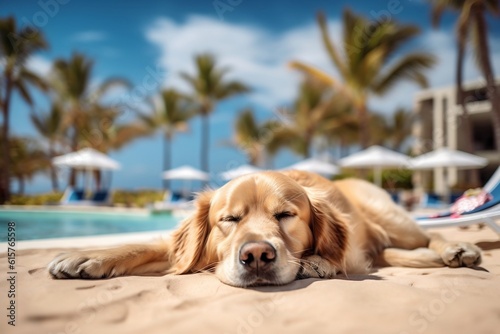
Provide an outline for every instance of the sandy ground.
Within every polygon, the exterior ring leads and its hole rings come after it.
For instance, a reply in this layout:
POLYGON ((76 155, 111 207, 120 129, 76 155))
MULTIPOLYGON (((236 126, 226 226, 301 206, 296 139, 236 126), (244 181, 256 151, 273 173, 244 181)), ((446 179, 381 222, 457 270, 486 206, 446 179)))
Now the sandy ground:
MULTIPOLYGON (((210 274, 199 274, 180 276, 140 277, 125 277, 103 280, 52 280, 44 267, 56 254, 77 246, 85 247, 132 241, 131 237, 117 238, 66 239, 66 243, 51 241, 26 245, 20 241, 16 254, 15 297, 8 297, 10 287, 6 243, 0 244, 0 270, 3 275, 0 285, 2 315, 0 325, 0 333, 149 333, 307 333, 458 333, 500 333, 500 237, 490 230, 473 227, 468 230, 452 228, 438 230, 449 239, 473 242, 483 249, 483 263, 479 269, 452 269, 448 268, 430 269, 386 268, 374 270, 372 274, 329 280, 306 279, 281 287, 265 287, 249 289, 234 288, 223 284, 210 274), (15 327, 8 324, 9 303, 15 300, 15 327)), ((152 238, 154 234, 140 234, 138 241, 152 238)))

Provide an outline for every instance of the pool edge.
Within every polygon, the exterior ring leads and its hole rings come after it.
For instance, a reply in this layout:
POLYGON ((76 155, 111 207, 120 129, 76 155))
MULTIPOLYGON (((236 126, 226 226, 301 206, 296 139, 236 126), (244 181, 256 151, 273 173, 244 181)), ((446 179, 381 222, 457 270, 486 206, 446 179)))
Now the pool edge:
MULTIPOLYGON (((65 248, 91 248, 113 246, 130 243, 145 243, 167 238, 172 231, 149 231, 147 232, 138 232, 128 233, 112 234, 92 236, 78 237, 57 238, 20 241, 17 241, 14 248, 17 250, 34 249, 65 248)), ((0 242, 0 253, 5 253, 9 246, 7 242, 0 242)))

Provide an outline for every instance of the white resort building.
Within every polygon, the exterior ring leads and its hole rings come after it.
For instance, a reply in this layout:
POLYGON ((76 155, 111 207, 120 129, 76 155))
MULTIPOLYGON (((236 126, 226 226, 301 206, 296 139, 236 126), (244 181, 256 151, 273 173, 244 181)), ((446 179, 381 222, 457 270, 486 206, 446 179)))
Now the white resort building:
MULTIPOLYGON (((414 128, 415 142, 413 146, 413 154, 418 155, 442 147, 465 151, 466 144, 460 117, 463 108, 457 103, 455 86, 446 87, 424 90, 417 93, 414 100, 414 111, 419 119, 414 128)), ((479 170, 482 185, 486 182, 500 164, 500 151, 495 149, 491 110, 491 105, 487 97, 485 83, 482 79, 464 84, 465 94, 473 135, 474 154, 487 158, 489 162, 487 166, 479 170)), ((471 188, 467 176, 467 171, 458 170, 449 167, 448 174, 444 173, 443 168, 437 168, 433 171, 415 173, 414 182, 417 188, 421 188, 442 195, 445 190, 444 175, 448 175, 448 184, 454 189, 461 191, 471 188)), ((500 79, 497 79, 497 85, 500 85, 500 79)))

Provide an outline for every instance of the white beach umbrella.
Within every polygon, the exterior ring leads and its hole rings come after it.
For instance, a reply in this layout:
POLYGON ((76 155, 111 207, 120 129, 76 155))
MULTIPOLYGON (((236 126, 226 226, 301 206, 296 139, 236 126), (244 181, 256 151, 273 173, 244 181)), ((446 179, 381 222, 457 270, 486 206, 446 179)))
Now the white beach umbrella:
POLYGON ((85 148, 78 151, 55 157, 52 160, 53 165, 58 166, 62 166, 74 168, 78 169, 93 170, 97 169, 100 170, 116 170, 121 168, 120 164, 103 153, 91 148, 85 148))
POLYGON ((379 187, 381 184, 381 174, 383 168, 397 168, 401 167, 408 168, 410 165, 410 158, 405 155, 389 149, 376 145, 374 145, 366 149, 339 160, 339 164, 343 167, 362 168, 374 168, 374 176, 375 182, 379 187))
POLYGON ((411 160, 411 168, 415 170, 423 170, 444 167, 444 176, 445 180, 444 184, 445 197, 449 202, 450 196, 450 185, 448 181, 447 167, 454 167, 460 169, 472 169, 481 168, 487 165, 487 159, 461 151, 449 149, 450 148, 443 147, 416 157, 411 160))
POLYGON ((487 165, 487 159, 471 154, 462 151, 454 150, 444 147, 419 156, 411 160, 411 169, 432 169, 440 167, 453 167, 461 169, 470 169, 481 168, 487 165))
POLYGON ((261 171, 261 169, 251 165, 242 165, 238 167, 227 171, 220 174, 223 180, 231 180, 237 177, 257 172, 261 171))
POLYGON ((316 158, 311 158, 304 160, 284 168, 286 170, 290 170, 292 169, 306 171, 329 176, 339 174, 340 170, 336 165, 316 158))
POLYGON ((209 181, 209 174, 203 171, 194 168, 190 166, 185 165, 180 167, 168 170, 163 172, 162 175, 163 179, 167 179, 174 180, 174 179, 181 180, 192 180, 209 181))

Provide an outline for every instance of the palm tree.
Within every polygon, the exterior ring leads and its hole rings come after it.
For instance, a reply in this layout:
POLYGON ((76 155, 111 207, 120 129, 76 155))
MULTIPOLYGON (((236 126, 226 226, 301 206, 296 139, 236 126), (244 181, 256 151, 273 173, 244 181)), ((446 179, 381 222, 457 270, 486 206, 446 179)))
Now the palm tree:
POLYGON ((348 147, 351 146, 357 142, 359 138, 360 124, 358 117, 353 111, 352 103, 339 93, 335 93, 332 98, 334 102, 334 107, 328 109, 328 111, 321 123, 320 131, 320 135, 324 137, 327 142, 338 142, 340 157, 346 156, 348 147))
POLYGON ((383 115, 375 112, 371 112, 369 116, 370 120, 369 122, 370 140, 370 145, 376 145, 385 146, 389 138, 390 134, 390 127, 388 119, 383 115))
MULTIPOLYGON (((486 36, 487 30, 485 16, 485 12, 489 11, 494 14, 498 14, 500 11, 497 0, 445 0, 433 0, 432 17, 433 25, 438 27, 442 14, 446 9, 450 9, 459 13, 456 27, 457 49, 457 55, 455 83, 457 94, 457 102, 462 106, 461 123, 463 127, 463 134, 467 138, 465 150, 470 153, 474 153, 473 132, 466 103, 463 85, 463 73, 465 53, 469 36, 472 35, 474 50, 481 70, 486 79, 488 95, 492 106, 492 121, 495 139, 496 150, 500 150, 500 93, 495 84, 493 70, 489 56, 489 48, 486 36)), ((469 171, 471 182, 474 186, 480 184, 478 169, 469 171)))
MULTIPOLYGON (((187 98, 173 88, 161 91, 159 95, 158 103, 152 103, 152 111, 148 114, 139 113, 139 117, 148 129, 154 132, 159 129, 163 136, 164 149, 163 156, 163 170, 167 170, 171 169, 172 142, 173 138, 177 132, 185 132, 188 128, 188 121, 193 115, 190 104, 187 98)), ((164 179, 164 188, 169 188, 169 181, 164 179)))
POLYGON ((84 116, 83 121, 79 129, 81 136, 78 142, 78 147, 90 147, 102 152, 107 152, 111 150, 116 150, 120 149, 131 141, 139 137, 149 135, 151 131, 145 125, 134 120, 127 122, 120 121, 120 117, 122 113, 119 109, 112 106, 104 106, 100 104, 93 104, 86 112, 84 116))
MULTIPOLYGON (((112 150, 118 150, 133 140, 150 134, 150 130, 143 124, 137 122, 137 120, 132 120, 125 123, 119 119, 122 113, 119 109, 112 106, 104 106, 98 103, 94 103, 86 108, 84 113, 80 114, 78 130, 79 131, 77 145, 78 148, 87 147, 106 153, 112 150)), ((94 170, 93 172, 98 190, 101 185, 101 170, 94 170)), ((76 174, 73 170, 72 173, 70 181, 74 181, 76 174)))
POLYGON ((280 126, 278 122, 274 120, 270 120, 260 123, 256 120, 253 110, 248 108, 240 112, 234 124, 234 136, 232 144, 244 152, 247 156, 249 163, 255 166, 265 167, 267 162, 266 159, 272 157, 277 153, 278 147, 274 141, 274 137, 277 129, 280 126))
POLYGON ((377 138, 379 139, 371 143, 390 147, 391 148, 396 151, 402 151, 403 145, 411 135, 414 118, 412 112, 403 108, 399 108, 389 116, 385 116, 374 113, 371 120, 372 136, 373 138, 377 138))
POLYGON ((415 120, 414 115, 411 110, 407 110, 403 108, 398 108, 395 113, 392 114, 392 121, 389 127, 389 131, 390 135, 389 138, 392 144, 392 149, 401 152, 403 149, 403 145, 406 141, 412 134, 413 124, 415 120))
POLYGON ((46 86, 40 78, 26 68, 26 61, 31 55, 40 50, 47 48, 47 44, 42 34, 38 31, 28 28, 18 30, 15 19, 12 16, 4 19, 0 19, 0 58, 1 62, 0 101, 0 107, 2 112, 3 120, 0 140, 3 143, 1 153, 1 165, 2 173, 0 173, 0 204, 4 203, 10 199, 10 178, 9 174, 11 169, 10 162, 9 128, 10 118, 11 97, 14 91, 18 92, 23 100, 31 106, 33 103, 31 96, 28 90, 28 84, 45 90, 46 86))
MULTIPOLYGON (((112 106, 106 106, 101 103, 101 99, 113 88, 118 87, 129 87, 129 83, 123 79, 119 78, 112 78, 105 80, 95 88, 91 89, 91 83, 93 62, 85 56, 78 53, 74 53, 69 60, 59 59, 54 62, 51 84, 58 102, 64 111, 65 117, 65 125, 69 128, 68 133, 70 137, 69 144, 72 151, 76 151, 84 144, 94 147, 98 146, 104 143, 104 132, 109 130, 109 122, 100 121, 114 113, 118 113, 118 110, 112 106), (89 126, 92 122, 92 118, 97 124, 94 126, 89 126)), ((75 171, 71 170, 69 185, 75 185, 75 171)), ((114 116, 110 117, 114 120, 114 116)))
MULTIPOLYGON (((48 156, 51 160, 56 154, 55 146, 57 143, 61 143, 64 137, 63 118, 63 113, 60 106, 56 103, 53 103, 49 112, 47 113, 40 113, 32 112, 31 117, 32 122, 39 134, 48 141, 48 156)), ((56 170, 52 164, 50 167, 50 172, 52 184, 52 191, 58 191, 58 182, 56 170)))
POLYGON ((200 54, 195 57, 196 69, 196 73, 193 75, 183 72, 181 73, 181 77, 189 83, 193 91, 193 99, 198 103, 198 113, 202 118, 201 145, 201 151, 200 156, 202 169, 208 172, 209 143, 210 139, 209 132, 209 116, 215 108, 217 102, 241 93, 249 91, 249 87, 238 81, 229 81, 225 80, 225 76, 228 72, 228 68, 218 68, 214 57, 210 54, 200 54))
POLYGON ((291 66, 323 81, 350 99, 357 112, 360 123, 360 140, 362 147, 366 148, 370 141, 369 136, 369 121, 367 103, 370 94, 382 95, 389 91, 395 84, 403 80, 410 80, 424 87, 428 84, 422 70, 432 66, 435 62, 434 57, 427 53, 415 52, 395 57, 403 45, 419 34, 419 28, 412 25, 402 25, 390 20, 378 21, 374 22, 353 14, 350 10, 345 10, 343 16, 343 50, 342 57, 338 48, 331 40, 329 35, 325 16, 321 12, 318 16, 318 21, 321 31, 323 42, 331 59, 341 76, 340 80, 329 75, 321 70, 298 61, 290 62, 291 66))
POLYGON ((10 139, 11 141, 10 158, 12 162, 12 175, 14 179, 17 179, 19 186, 18 194, 24 194, 25 182, 33 178, 36 173, 46 170, 50 163, 46 155, 40 147, 37 140, 30 138, 18 137, 14 137, 10 139))
POLYGON ((321 136, 328 137, 333 137, 333 133, 340 128, 347 126, 348 120, 358 122, 350 117, 341 118, 341 114, 346 110, 345 100, 337 94, 333 94, 332 90, 322 82, 310 76, 306 76, 305 80, 301 83, 297 97, 288 115, 291 121, 289 125, 284 125, 276 129, 273 141, 273 146, 286 146, 306 158, 311 156, 312 143, 314 139, 321 136))

